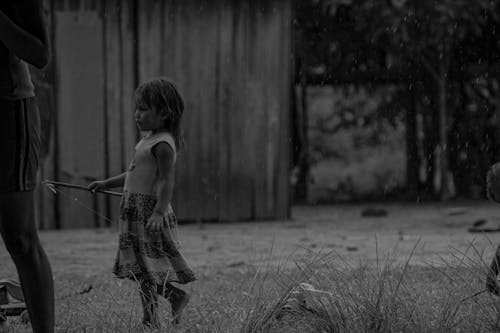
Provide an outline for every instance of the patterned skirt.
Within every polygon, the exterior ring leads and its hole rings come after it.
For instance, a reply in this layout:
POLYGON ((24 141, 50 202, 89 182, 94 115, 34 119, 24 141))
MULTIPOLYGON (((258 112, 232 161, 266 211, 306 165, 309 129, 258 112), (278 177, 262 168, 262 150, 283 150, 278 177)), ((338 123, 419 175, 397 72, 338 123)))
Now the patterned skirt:
POLYGON ((166 223, 160 233, 149 233, 145 227, 149 218, 152 214, 157 200, 154 196, 124 191, 120 205, 119 238, 119 247, 114 266, 113 273, 120 278, 128 278, 134 280, 145 280, 152 283, 161 284, 169 282, 175 282, 183 284, 194 281, 196 279, 194 274, 179 251, 179 244, 177 232, 177 220, 170 206, 164 218, 166 223))

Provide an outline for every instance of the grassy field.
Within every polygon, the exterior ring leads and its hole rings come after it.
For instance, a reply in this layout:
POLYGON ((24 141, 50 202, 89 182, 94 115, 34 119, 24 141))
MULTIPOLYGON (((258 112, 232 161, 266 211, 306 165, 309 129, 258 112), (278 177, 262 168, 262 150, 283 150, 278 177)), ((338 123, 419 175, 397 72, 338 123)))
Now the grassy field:
MULTIPOLYGON (((497 222, 500 211, 495 205, 477 202, 465 202, 460 204, 383 205, 389 216, 380 218, 361 218, 361 210, 369 206, 350 205, 295 207, 292 221, 191 225, 180 226, 180 234, 184 253, 196 270, 199 280, 185 288, 193 295, 181 325, 176 328, 171 328, 168 302, 161 301, 162 329, 149 331, 140 326, 141 312, 138 292, 133 283, 113 278, 111 270, 116 249, 117 234, 114 230, 47 231, 40 234, 54 269, 57 304, 57 332, 492 332, 497 331, 497 299, 483 291, 485 266, 491 259, 499 234, 472 234, 467 231, 474 221, 484 218, 497 222)), ((16 277, 13 265, 0 243, 0 277, 16 277)), ((30 328, 15 318, 10 318, 11 332, 30 332, 30 328)))

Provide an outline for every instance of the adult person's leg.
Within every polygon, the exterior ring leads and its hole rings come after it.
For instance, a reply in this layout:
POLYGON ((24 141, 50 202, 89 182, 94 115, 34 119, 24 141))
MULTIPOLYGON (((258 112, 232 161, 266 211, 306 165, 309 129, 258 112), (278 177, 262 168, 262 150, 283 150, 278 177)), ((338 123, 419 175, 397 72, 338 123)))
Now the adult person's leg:
POLYGON ((0 232, 7 249, 16 266, 30 317, 34 333, 52 333, 54 329, 54 309, 53 280, 50 264, 39 240, 35 220, 35 198, 36 174, 38 166, 38 156, 40 141, 40 121, 38 111, 34 99, 30 98, 22 100, 10 101, 0 99, 0 109, 3 119, 0 125, 0 232))
POLYGON ((32 326, 35 333, 52 333, 54 329, 54 296, 52 271, 47 257, 40 243, 36 229, 34 211, 34 191, 22 192, 0 193, 0 231, 6 247, 12 258, 17 269, 25 298, 32 326))
POLYGON ((0 232, 7 248, 16 266, 27 305, 34 333, 52 333, 54 329, 54 302, 52 273, 47 257, 39 242, 34 215, 34 193, 40 143, 40 121, 37 107, 33 98, 35 92, 26 62, 41 69, 49 63, 49 46, 47 32, 45 25, 43 0, 0 0, 0 112, 2 119, 0 123, 0 232))
POLYGON ((53 332, 54 320, 54 310, 53 281, 51 269, 48 259, 40 243, 36 229, 34 211, 34 191, 26 192, 0 193, 0 231, 6 247, 16 266, 27 305, 34 332, 53 332))

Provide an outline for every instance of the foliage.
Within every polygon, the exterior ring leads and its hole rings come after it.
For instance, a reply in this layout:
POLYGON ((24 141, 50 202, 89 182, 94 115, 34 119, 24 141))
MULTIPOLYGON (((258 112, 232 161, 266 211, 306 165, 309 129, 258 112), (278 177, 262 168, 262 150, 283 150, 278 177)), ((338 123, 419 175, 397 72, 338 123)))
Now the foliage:
POLYGON ((377 1, 355 0, 310 0, 297 4, 298 51, 306 64, 317 68, 322 67, 326 70, 371 71, 378 71, 395 67, 404 70, 413 69, 416 73, 422 68, 437 76, 436 65, 442 60, 449 60, 449 64, 461 70, 467 70, 466 66, 473 62, 493 62, 498 60, 497 32, 499 25, 499 2, 491 0, 479 0, 475 1, 461 0, 393 0, 377 1))
MULTIPOLYGON (((407 153, 419 157, 411 160, 415 168, 424 170, 423 175, 414 189, 425 192, 425 196, 432 196, 439 192, 442 199, 450 194, 448 176, 451 171, 456 183, 465 181, 466 186, 456 185, 459 194, 480 193, 474 188, 483 186, 484 172, 491 160, 497 160, 500 156, 500 144, 492 142, 500 136, 491 123, 498 124, 496 112, 500 108, 498 83, 495 77, 500 67, 500 44, 497 39, 500 26, 500 2, 491 0, 385 0, 377 1, 355 0, 310 0, 297 3, 296 36, 297 53, 302 67, 300 73, 316 84, 329 83, 340 85, 355 85, 374 90, 374 86, 381 83, 392 84, 394 88, 393 101, 403 104, 396 110, 403 114, 410 109, 408 95, 414 95, 412 103, 419 109, 413 114, 424 119, 411 141, 418 141, 407 153), (464 175, 471 180, 464 180, 464 175)), ((333 114, 322 124, 326 133, 332 129, 330 119, 357 113, 347 108, 340 106, 332 109, 333 114)), ((353 124, 366 123, 366 116, 361 114, 359 118, 337 123, 333 129, 350 128, 353 124)), ((372 120, 382 122, 395 117, 383 113, 390 108, 381 105, 372 120)), ((416 172, 407 172, 410 177, 416 178, 416 172)))
POLYGON ((405 181, 404 112, 401 112, 399 89, 393 86, 381 86, 373 89, 351 86, 335 87, 309 88, 309 129, 311 180, 309 188, 309 200, 313 202, 334 202, 354 200, 391 198, 402 191, 405 181))

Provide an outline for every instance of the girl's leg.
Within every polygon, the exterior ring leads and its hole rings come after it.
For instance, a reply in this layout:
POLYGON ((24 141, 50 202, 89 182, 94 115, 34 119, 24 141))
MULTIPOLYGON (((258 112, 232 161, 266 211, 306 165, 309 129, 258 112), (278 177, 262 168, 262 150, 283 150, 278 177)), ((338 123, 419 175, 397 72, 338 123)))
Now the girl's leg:
POLYGON ((158 305, 158 301, 156 291, 153 284, 147 281, 141 280, 140 283, 140 292, 141 300, 143 308, 143 316, 142 323, 155 328, 160 327, 160 323, 158 319, 158 313, 157 315, 158 305))
POLYGON ((162 296, 166 298, 170 302, 171 306, 172 313, 173 319, 172 321, 175 325, 180 323, 181 316, 184 309, 188 303, 190 298, 188 294, 184 291, 182 289, 178 288, 167 282, 162 285, 157 285, 157 293, 162 296))

